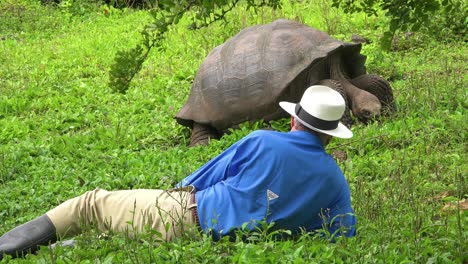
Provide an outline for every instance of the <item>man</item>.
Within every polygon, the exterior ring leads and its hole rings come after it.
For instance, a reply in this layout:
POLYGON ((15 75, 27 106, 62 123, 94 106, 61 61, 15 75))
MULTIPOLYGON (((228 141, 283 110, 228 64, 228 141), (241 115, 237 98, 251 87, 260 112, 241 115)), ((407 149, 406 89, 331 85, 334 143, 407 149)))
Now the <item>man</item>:
POLYGON ((94 224, 100 230, 126 231, 132 235, 148 226, 160 232, 162 237, 168 241, 186 232, 190 226, 196 226, 204 232, 210 232, 215 240, 232 233, 243 226, 251 230, 255 228, 263 221, 274 222, 273 228, 291 230, 293 234, 299 234, 302 230, 311 231, 326 228, 331 234, 353 236, 355 232, 355 219, 351 205, 349 187, 339 167, 330 155, 326 154, 324 147, 329 143, 332 137, 351 138, 353 133, 339 122, 345 110, 345 101, 339 93, 328 87, 316 85, 306 90, 299 103, 280 102, 280 106, 291 115, 291 131, 287 133, 271 131, 256 131, 243 138, 179 183, 174 190, 146 190, 108 191, 97 189, 67 201, 38 218, 15 228, 0 237, 0 259, 2 254, 20 255, 37 250, 38 246, 52 243, 61 238, 77 235, 81 232, 83 225, 94 224))

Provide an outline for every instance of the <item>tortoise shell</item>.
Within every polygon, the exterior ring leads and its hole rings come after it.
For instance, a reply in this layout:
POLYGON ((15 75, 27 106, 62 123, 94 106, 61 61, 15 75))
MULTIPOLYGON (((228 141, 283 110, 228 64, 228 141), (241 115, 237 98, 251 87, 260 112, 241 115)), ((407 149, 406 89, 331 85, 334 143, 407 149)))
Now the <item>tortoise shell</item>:
POLYGON ((203 62, 195 77, 188 100, 175 117, 180 124, 187 126, 192 126, 193 122, 211 126, 220 131, 224 130, 246 121, 263 119, 267 121, 289 116, 277 105, 281 101, 298 102, 303 93, 309 86, 317 83, 321 80, 330 78, 330 72, 327 63, 327 59, 330 55, 340 52, 345 73, 350 78, 365 74, 365 63, 366 57, 360 54, 361 43, 347 43, 332 38, 326 33, 294 21, 280 19, 269 24, 252 26, 241 31, 229 40, 213 49, 203 62))

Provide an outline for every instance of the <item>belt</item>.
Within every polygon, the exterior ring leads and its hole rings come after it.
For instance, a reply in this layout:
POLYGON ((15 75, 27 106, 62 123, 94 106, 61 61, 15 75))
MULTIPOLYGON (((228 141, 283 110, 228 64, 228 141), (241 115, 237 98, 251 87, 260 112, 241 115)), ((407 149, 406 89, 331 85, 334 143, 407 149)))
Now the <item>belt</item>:
POLYGON ((201 231, 200 219, 199 221, 197 206, 196 203, 195 192, 192 192, 191 194, 190 205, 191 205, 190 209, 192 214, 192 218, 194 222, 201 231))

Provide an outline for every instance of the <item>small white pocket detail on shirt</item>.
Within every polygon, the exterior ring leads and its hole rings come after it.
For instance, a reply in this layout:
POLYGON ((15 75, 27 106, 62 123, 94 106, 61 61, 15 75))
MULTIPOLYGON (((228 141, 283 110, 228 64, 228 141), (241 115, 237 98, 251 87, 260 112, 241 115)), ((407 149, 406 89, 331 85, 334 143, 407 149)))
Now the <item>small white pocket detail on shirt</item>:
POLYGON ((268 189, 267 192, 268 201, 274 200, 275 199, 279 197, 277 194, 272 191, 268 189))

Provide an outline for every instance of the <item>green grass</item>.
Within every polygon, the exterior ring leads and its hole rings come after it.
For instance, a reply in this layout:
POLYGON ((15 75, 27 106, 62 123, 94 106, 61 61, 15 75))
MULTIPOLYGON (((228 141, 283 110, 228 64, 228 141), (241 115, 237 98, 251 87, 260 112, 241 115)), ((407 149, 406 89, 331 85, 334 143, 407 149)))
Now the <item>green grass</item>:
MULTIPOLYGON (((109 68, 117 51, 134 45, 139 39, 139 31, 150 18, 144 11, 112 10, 107 16, 101 7, 74 8, 60 7, 50 9, 24 1, 0 1, 0 145, 0 234, 40 215, 55 205, 91 189, 166 188, 170 187, 237 140, 254 129, 260 127, 262 123, 248 124, 206 147, 187 148, 190 131, 176 123, 173 118, 188 96, 192 80, 199 66, 209 51, 248 25, 267 22, 280 17, 294 18, 334 34, 337 38, 349 40, 352 33, 364 35, 373 41, 362 49, 368 57, 368 72, 380 74, 391 80, 399 112, 379 123, 353 126, 355 137, 351 140, 335 140, 329 148, 347 151, 348 159, 340 163, 350 183, 353 202, 359 224, 357 237, 330 244, 320 238, 305 234, 296 240, 278 241, 263 233, 251 235, 259 242, 252 243, 221 241, 215 244, 207 237, 184 238, 171 243, 154 244, 151 232, 141 235, 140 240, 128 240, 124 234, 117 234, 100 240, 93 229, 78 237, 77 248, 42 249, 37 256, 29 256, 16 262, 99 263, 221 262, 232 263, 349 263, 358 262, 381 263, 462 263, 467 261, 467 211, 442 209, 446 204, 466 199, 467 147, 467 48, 464 40, 442 41, 421 33, 409 39, 402 39, 391 53, 382 52, 377 44, 384 19, 366 18, 362 15, 349 16, 326 7, 327 1, 314 0, 286 7, 281 11, 261 10, 258 14, 238 8, 228 17, 232 22, 226 25, 220 24, 195 32, 188 31, 183 23, 170 31, 163 50, 154 50, 126 95, 112 93, 107 85, 109 68)), ((282 130, 287 129, 286 120, 280 120, 273 125, 282 130)))

